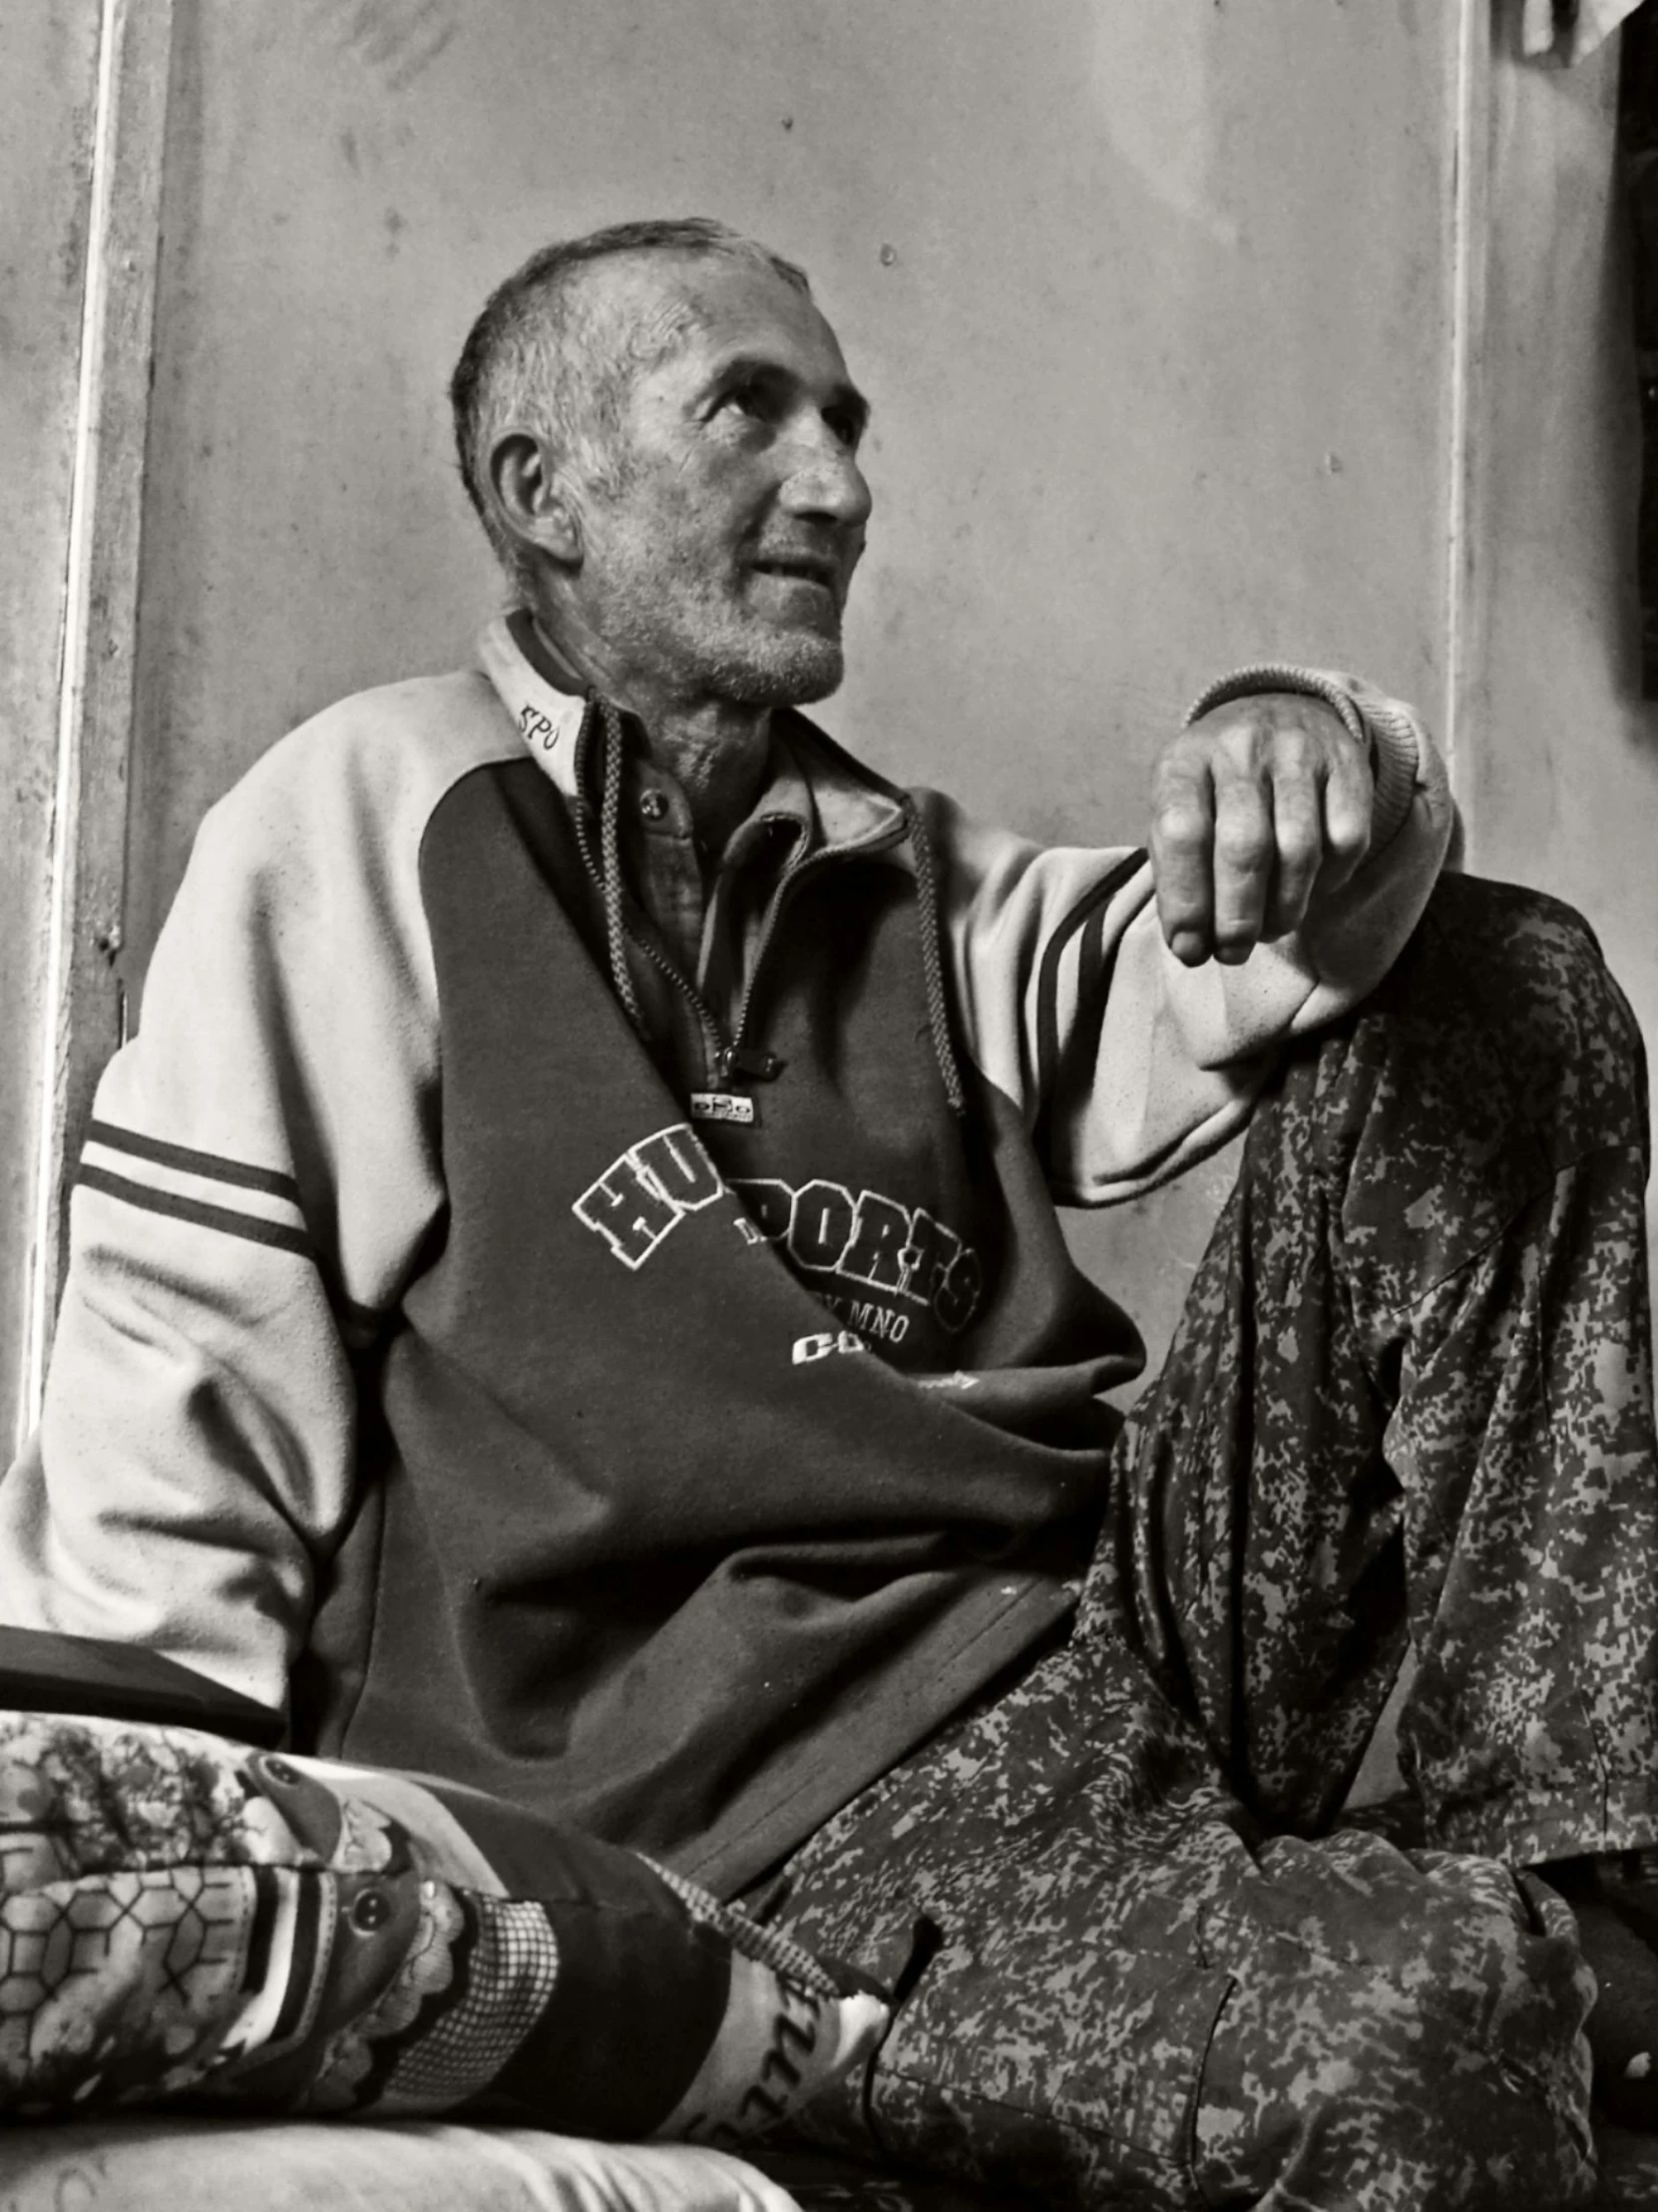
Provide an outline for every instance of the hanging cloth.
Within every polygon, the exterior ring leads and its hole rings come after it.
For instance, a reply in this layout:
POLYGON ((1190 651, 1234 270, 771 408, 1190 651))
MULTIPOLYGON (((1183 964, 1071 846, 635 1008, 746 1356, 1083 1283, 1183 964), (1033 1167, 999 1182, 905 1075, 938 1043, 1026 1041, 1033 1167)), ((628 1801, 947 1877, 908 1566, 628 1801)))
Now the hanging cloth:
POLYGON ((1636 562, 1641 612, 1642 698, 1658 700, 1658 14, 1647 8, 1628 25, 1622 57, 1619 122, 1620 151, 1630 214, 1634 350, 1641 411, 1643 460, 1638 509, 1636 562))
POLYGON ((1640 0, 1522 0, 1521 50, 1526 59, 1550 58, 1567 65, 1578 63, 1600 46, 1637 7, 1640 0))

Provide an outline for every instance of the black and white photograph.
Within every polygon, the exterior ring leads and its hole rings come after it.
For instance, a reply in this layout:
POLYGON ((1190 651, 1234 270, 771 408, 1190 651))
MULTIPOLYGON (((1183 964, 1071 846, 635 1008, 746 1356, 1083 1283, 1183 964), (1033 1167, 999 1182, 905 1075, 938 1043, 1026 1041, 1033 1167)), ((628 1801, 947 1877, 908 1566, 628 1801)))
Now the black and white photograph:
POLYGON ((1658 0, 2 0, 0 19, 0 2212, 1658 2212, 1658 1500, 1648 1049, 1658 1037, 1658 0))

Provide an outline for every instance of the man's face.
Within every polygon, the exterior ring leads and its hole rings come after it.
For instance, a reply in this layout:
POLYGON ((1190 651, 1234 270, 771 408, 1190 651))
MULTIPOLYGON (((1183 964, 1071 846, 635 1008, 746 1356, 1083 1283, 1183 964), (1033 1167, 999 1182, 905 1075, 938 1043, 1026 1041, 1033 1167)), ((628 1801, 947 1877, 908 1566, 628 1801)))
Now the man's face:
POLYGON ((654 364, 637 374, 622 408, 615 489, 588 489, 583 499, 583 560, 574 588, 616 673, 636 699, 683 705, 714 699, 762 707, 825 697, 842 678, 841 618, 872 500, 855 458, 868 407, 851 383, 834 334, 810 300, 768 269, 719 258, 640 257, 598 274, 614 288, 604 305, 619 316, 683 325, 654 364))

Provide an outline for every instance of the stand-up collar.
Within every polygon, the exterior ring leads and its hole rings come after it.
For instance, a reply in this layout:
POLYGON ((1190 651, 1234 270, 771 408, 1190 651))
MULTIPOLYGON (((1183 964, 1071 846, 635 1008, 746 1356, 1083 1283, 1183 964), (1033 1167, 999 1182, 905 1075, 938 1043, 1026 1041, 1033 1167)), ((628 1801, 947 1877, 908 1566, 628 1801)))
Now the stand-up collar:
MULTIPOLYGON (((798 787, 787 789, 797 775, 804 782, 826 848, 865 847, 904 832, 904 813, 901 794, 837 747, 803 715, 785 709, 777 716, 782 743, 771 748, 776 794, 769 783, 758 799, 753 813, 763 815, 776 804, 792 814, 799 806, 798 787)), ((522 611, 494 619, 481 633, 477 648, 480 664, 505 704, 530 755, 569 800, 580 798, 578 742, 587 703, 579 691, 559 688, 551 657, 536 651, 530 616, 522 611)))

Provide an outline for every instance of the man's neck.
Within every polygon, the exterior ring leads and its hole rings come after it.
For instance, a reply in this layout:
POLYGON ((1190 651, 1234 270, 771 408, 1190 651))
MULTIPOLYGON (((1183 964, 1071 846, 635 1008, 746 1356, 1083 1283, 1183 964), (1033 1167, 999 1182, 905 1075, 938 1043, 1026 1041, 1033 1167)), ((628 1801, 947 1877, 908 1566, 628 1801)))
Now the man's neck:
POLYGON ((683 789, 699 841, 709 853, 721 852, 730 835, 751 810, 764 779, 769 750, 771 709, 716 699, 682 700, 645 695, 596 648, 587 650, 569 638, 553 639, 541 619, 534 619, 536 638, 557 672, 579 690, 594 690, 633 715, 643 730, 649 755, 683 789))
POLYGON ((643 713, 633 708, 643 726, 650 755, 683 789, 699 841, 708 853, 720 853, 734 830, 750 813, 764 781, 770 742, 770 709, 738 708, 719 701, 699 707, 643 713))

